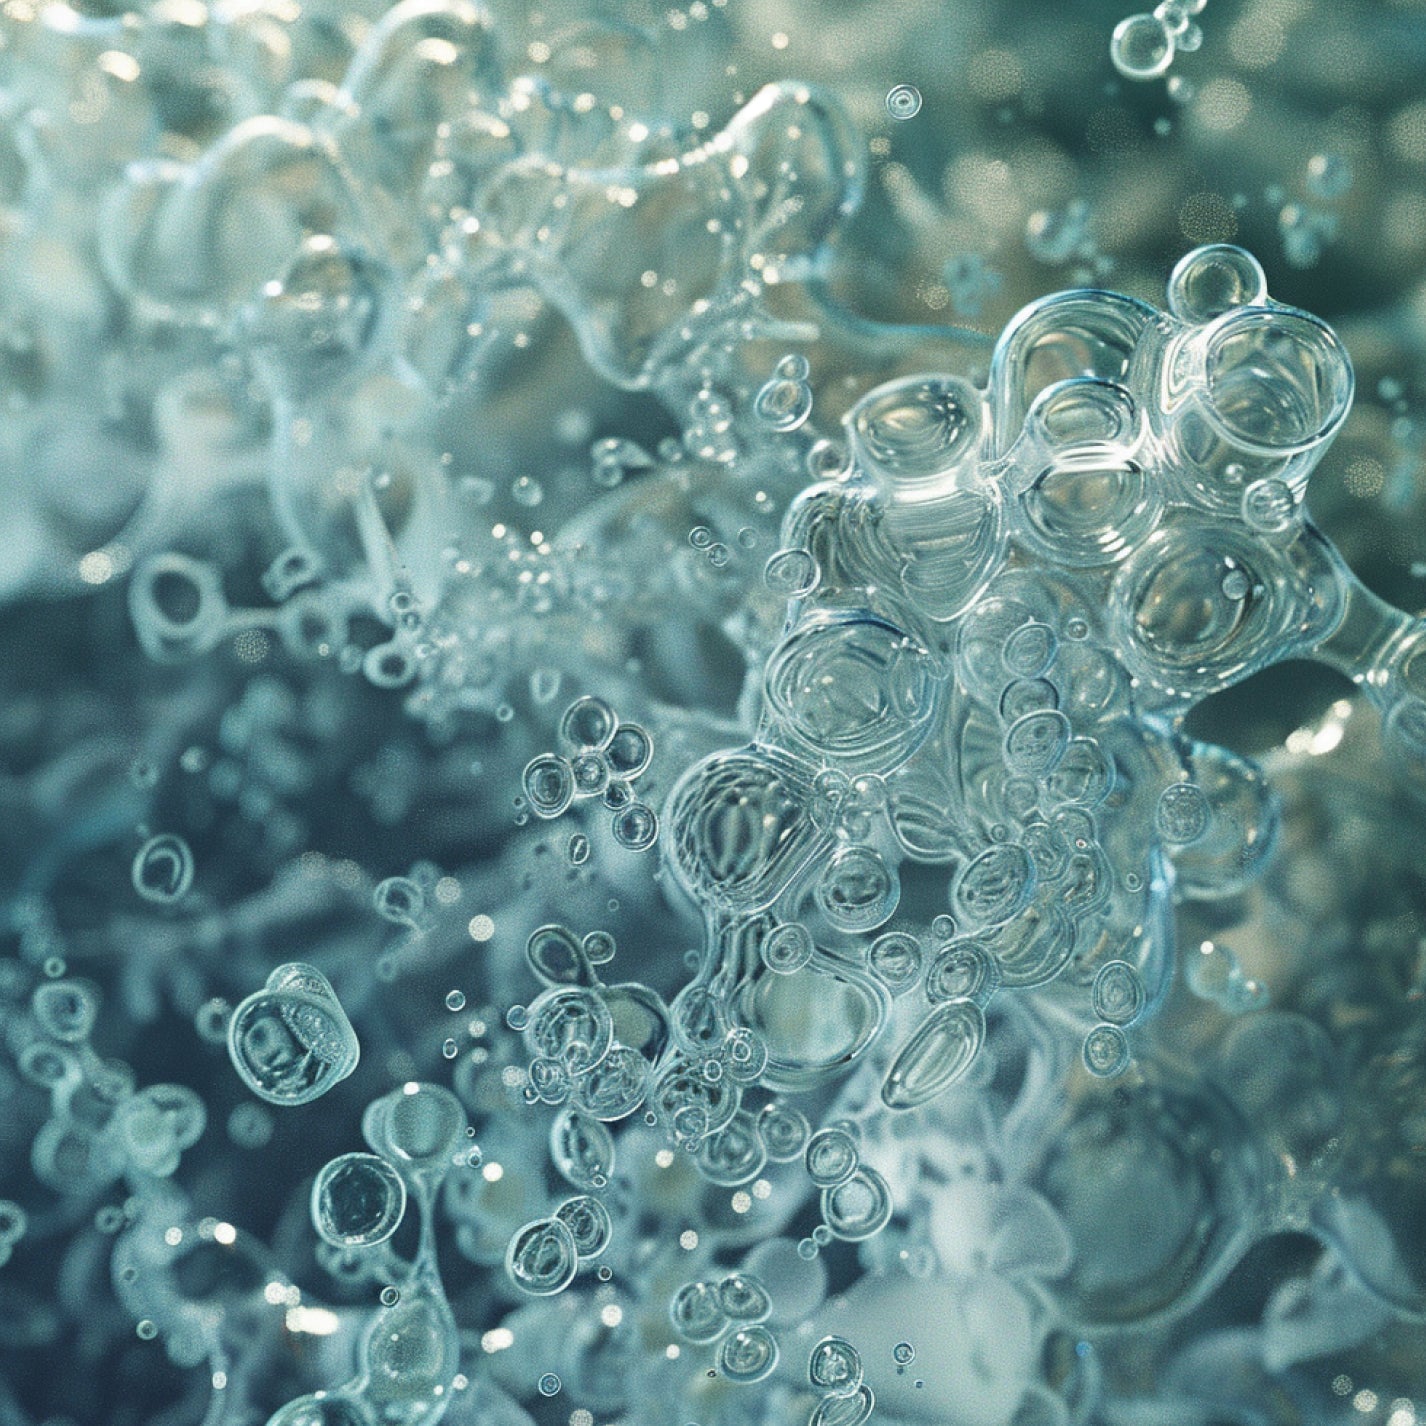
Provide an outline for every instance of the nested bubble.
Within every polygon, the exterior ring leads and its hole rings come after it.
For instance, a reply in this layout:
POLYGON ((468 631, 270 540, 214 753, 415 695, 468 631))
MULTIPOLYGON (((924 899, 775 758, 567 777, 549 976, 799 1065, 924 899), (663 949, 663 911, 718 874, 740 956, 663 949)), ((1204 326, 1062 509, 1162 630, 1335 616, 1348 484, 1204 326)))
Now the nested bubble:
POLYGON ((561 987, 545 991, 530 1005, 524 1035, 525 1043, 531 1054, 559 1060, 575 1076, 592 1068, 609 1052, 613 1038, 612 1020, 608 1008, 595 990, 570 987, 561 987))
POLYGON ((1202 789, 1192 782, 1182 782, 1166 787, 1160 796, 1155 811, 1155 826, 1164 842, 1172 846, 1186 846, 1199 840, 1207 830, 1210 818, 1210 805, 1202 789))
POLYGON ((881 1088, 881 1101, 892 1110, 911 1110, 930 1101, 966 1073, 985 1038, 985 1018, 981 1007, 969 999, 948 1001, 935 1006, 901 1047, 887 1072, 881 1088))
POLYGON ((976 925, 994 925, 1007 921, 1026 906, 1034 894, 1037 878, 1034 862, 1024 847, 1016 843, 1001 843, 986 849, 964 867, 956 879, 951 902, 968 924, 976 925))
POLYGON ((764 1107, 757 1118, 757 1130, 766 1148, 768 1159, 774 1162, 792 1162, 802 1156, 810 1136, 810 1127, 806 1118, 801 1112, 779 1101, 774 1101, 764 1107))
POLYGON ((863 1367, 859 1353, 846 1339, 838 1336, 827 1336, 814 1345, 809 1356, 808 1371, 808 1383, 816 1389, 839 1396, 851 1396, 862 1383, 863 1367))
POLYGON ((670 1301, 669 1316, 675 1332, 686 1341, 699 1346, 717 1340, 728 1325, 728 1319, 722 1308, 716 1286, 710 1283, 700 1281, 688 1283, 679 1288, 670 1301))
POLYGON ((530 1063, 528 1071, 529 1086, 541 1102, 554 1105, 562 1104, 569 1098, 572 1086, 569 1074, 561 1063, 553 1059, 537 1058, 530 1063))
POLYGON ((1137 81, 1152 79, 1164 74, 1172 63, 1175 53, 1175 40, 1164 23, 1154 14, 1140 13, 1125 17, 1116 25, 1111 35, 1110 56, 1116 70, 1126 78, 1137 81))
POLYGON ((527 762, 522 775, 522 784, 526 799, 532 811, 541 818, 551 819, 559 816, 571 805, 575 792, 574 774, 569 760, 559 754, 543 753, 527 762))
POLYGON ((648 1060, 635 1048, 615 1043, 596 1065, 576 1075, 571 1090, 578 1106, 598 1121, 617 1121, 633 1113, 647 1098, 651 1072, 648 1060))
POLYGON ((893 1210, 891 1191, 885 1179, 874 1169, 861 1165, 842 1183, 824 1189, 821 1196, 821 1212, 827 1227, 834 1236, 845 1241, 863 1241, 881 1231, 889 1221, 893 1210))
POLYGON ((804 378, 776 374, 760 387, 754 399, 753 409, 756 419, 763 425, 776 432, 784 433, 793 431, 804 425, 812 411, 813 395, 811 388, 804 378))
POLYGON ((759 943, 759 952, 763 961, 776 974, 792 974, 806 965, 812 957, 815 947, 811 933, 799 922, 775 925, 759 943))
POLYGON ((835 851, 815 887, 815 901, 826 921, 840 931, 850 933, 865 932, 883 924, 894 914, 900 897, 900 884, 898 874, 873 847, 843 845, 835 851))
POLYGON ((556 1116, 550 1131, 551 1158, 555 1168, 572 1186, 585 1190, 603 1188, 613 1174, 615 1162, 615 1145, 612 1135, 605 1125, 591 1116, 574 1109, 565 1109, 556 1116))
POLYGON ((768 661, 763 678, 767 711, 776 722, 815 752, 852 770, 885 774, 899 766, 924 742, 935 716, 941 677, 935 661, 903 632, 882 619, 862 613, 823 610, 811 615, 792 630, 768 661))
POLYGON ((705 985, 693 981, 681 990, 674 1000, 671 1009, 671 1021, 674 1034, 681 1047, 692 1056, 717 1054, 729 1030, 728 1015, 723 1000, 705 985))
POLYGON ((608 747, 618 726, 618 721, 612 709, 604 700, 592 695, 585 695, 571 703, 562 716, 559 730, 561 738, 571 747, 577 749, 604 749, 608 747))
POLYGON ((737 1085, 724 1078, 710 1079, 682 1057, 676 1056, 659 1073, 652 1091, 653 1107, 659 1118, 680 1142, 697 1145, 708 1134, 716 1132, 729 1123, 739 1108, 741 1092, 737 1085))
POLYGON ((895 120, 904 121, 914 117, 922 108, 922 97, 920 91, 913 85, 903 83, 895 86, 887 93, 885 104, 888 114, 895 120))
POLYGON ((569 1230, 580 1260, 592 1260, 603 1254, 612 1240, 613 1224, 608 1210, 600 1200, 586 1194, 567 1199, 556 1211, 555 1218, 569 1230))
POLYGON ((608 760, 599 749, 585 749, 575 755, 571 762, 571 774, 573 779, 575 795, 580 798, 589 798, 601 795, 610 787, 611 773, 608 760))
POLYGON ((193 854, 186 841, 175 834, 158 834, 146 840, 135 856, 131 870, 131 880, 135 890, 142 898, 155 904, 168 905, 180 901, 192 886, 195 868, 193 854))
POLYGON ((782 548, 770 556, 764 568, 764 581, 770 590, 786 598, 800 598, 816 589, 820 574, 816 560, 805 547, 782 548))
POLYGON ((329 982, 317 969, 301 963, 289 963, 273 970, 264 988, 241 1001, 228 1024, 228 1049, 235 1068, 250 1090, 272 1104, 299 1105, 311 1102, 354 1071, 359 1057, 358 1040, 329 982))
MULTIPOLYGON (((1075 929, 1065 905, 1043 898, 1029 904, 1017 915, 999 926, 979 934, 978 940, 994 956, 1002 985, 1025 989, 1045 984, 1056 978, 1068 963, 1075 946, 1075 929)), ((1064 872, 1072 872, 1075 859, 1066 848, 1064 872)))
POLYGON ((1156 530, 1120 569, 1111 593, 1111 606, 1122 642, 1121 658, 1134 670, 1178 697, 1201 697, 1222 688, 1262 666, 1276 651, 1284 620, 1294 621, 1295 582, 1281 577, 1291 572, 1273 567, 1269 549, 1236 530, 1196 518, 1183 518, 1156 530))
POLYGON ((976 941, 963 941, 953 943, 938 954, 927 971, 924 989, 927 999, 934 1003, 956 1000, 971 1000, 983 1009, 1001 984, 1001 971, 995 957, 976 941))
POLYGON ((1144 984, 1137 970, 1125 960, 1115 960, 1104 963, 1096 974, 1091 991, 1091 1002, 1094 1013, 1102 1020, 1117 1026, 1127 1026, 1136 1021, 1143 1012, 1147 999, 1144 984))
POLYGON ((738 1384, 749 1384, 763 1380, 775 1370, 779 1356, 777 1340, 765 1326, 754 1325, 737 1329, 723 1341, 718 1358, 720 1370, 727 1379, 738 1384))
POLYGON ((710 1134, 700 1142, 696 1158, 700 1171, 709 1182, 722 1187, 734 1187, 752 1180, 760 1173, 766 1163, 767 1151, 756 1120, 746 1111, 740 1110, 723 1129, 710 1134))
POLYGON ((1006 764, 1015 774, 1033 779, 1047 777, 1059 763, 1069 745, 1072 729, 1068 719, 1060 712, 1048 709, 1025 714, 1013 722, 1006 732, 1003 746, 1006 764))
POLYGON ((325 1241, 337 1247, 368 1247, 389 1239, 400 1224, 406 1206, 406 1188, 399 1174, 383 1159, 375 1154, 349 1153, 329 1161, 318 1173, 311 1192, 310 1209, 314 1228, 325 1241))
POLYGON ((822 1188, 832 1187, 850 1178, 861 1162, 857 1142, 847 1130, 836 1126, 831 1126, 818 1131, 808 1140, 804 1154, 804 1163, 809 1177, 815 1186, 822 1188))
POLYGON ((1194 249, 1181 258, 1170 275, 1167 292, 1169 307, 1180 320, 1194 324, 1207 322, 1237 307, 1261 305, 1267 294, 1266 280, 1261 266, 1253 256, 1242 248, 1226 244, 1215 244, 1194 249))
POLYGON ((770 1057, 767 1047, 758 1035, 748 1027, 739 1025, 731 1029, 725 1038, 722 1048, 722 1056, 727 1072, 737 1083, 748 1085, 758 1082, 770 1057))
POLYGON ((510 1239, 505 1256, 506 1273, 516 1286, 533 1297, 559 1294, 574 1278, 578 1265, 578 1255, 574 1238, 569 1228, 557 1218, 536 1219, 517 1230, 510 1239))
POLYGON ((37 1022, 45 1034, 66 1043, 78 1043, 87 1039, 96 1021, 100 1004, 98 988, 87 980, 68 979, 60 981, 46 982, 36 988, 31 998, 31 1008, 37 1022))
POLYGON ((919 939, 910 933, 903 931, 889 931, 878 937, 868 950, 868 966, 894 995, 913 985, 921 973, 923 954, 919 939))

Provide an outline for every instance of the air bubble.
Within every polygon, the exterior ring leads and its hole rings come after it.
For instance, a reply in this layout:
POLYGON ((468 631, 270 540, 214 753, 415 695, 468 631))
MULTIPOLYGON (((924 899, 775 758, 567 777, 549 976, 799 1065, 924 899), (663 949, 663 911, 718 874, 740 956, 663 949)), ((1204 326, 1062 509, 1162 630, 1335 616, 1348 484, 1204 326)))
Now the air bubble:
POLYGON ((888 114, 895 120, 904 121, 915 117, 922 108, 922 95, 915 86, 903 83, 895 86, 886 94, 885 104, 888 114))

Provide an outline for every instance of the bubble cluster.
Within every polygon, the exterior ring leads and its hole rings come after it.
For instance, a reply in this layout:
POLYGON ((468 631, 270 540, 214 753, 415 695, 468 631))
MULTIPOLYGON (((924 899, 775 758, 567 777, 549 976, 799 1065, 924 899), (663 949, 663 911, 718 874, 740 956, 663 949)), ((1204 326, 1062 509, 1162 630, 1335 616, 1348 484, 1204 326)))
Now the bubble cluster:
POLYGON ((1382 251, 1416 255, 1421 115, 1391 84, 1347 101, 1373 43, 1412 52, 1406 12, 1353 33, 1350 61, 1283 77, 1322 47, 1323 10, 1231 14, 1199 90, 1176 67, 1200 47, 1203 0, 1169 0, 1114 27, 1110 83, 1065 16, 795 15, 704 3, 616 15, 573 4, 527 14, 452 0, 317 6, 13 3, 0 15, 0 475, 7 515, 0 758, 0 1415, 26 1426, 108 1419, 309 1426, 1033 1423, 1416 1421, 1426 1380, 1420 808, 1426 747, 1426 632, 1402 591, 1420 461, 1412 307, 1347 324, 1326 280, 1390 163, 1406 172, 1381 211, 1382 251), (1287 85, 1332 89, 1331 111, 1267 189, 1237 180, 1258 134, 1290 130, 1287 85), (1288 268, 1320 267, 1323 319, 1279 298, 1318 302, 1230 239, 1275 230, 1288 268), (838 88, 766 74, 768 40, 838 88), (1348 341, 1373 390, 1317 481, 1356 396, 1348 341), (1279 685, 1296 721, 1251 749, 1279 685), (1295 706, 1315 677, 1337 682, 1325 715, 1295 706), (1187 241, 1158 306, 1148 271, 1187 241), (1205 188, 1164 210, 1179 163, 1205 188), (1395 512, 1390 540, 1367 523, 1376 497, 1395 512), (1157 76, 1181 121, 1152 113, 1157 76))

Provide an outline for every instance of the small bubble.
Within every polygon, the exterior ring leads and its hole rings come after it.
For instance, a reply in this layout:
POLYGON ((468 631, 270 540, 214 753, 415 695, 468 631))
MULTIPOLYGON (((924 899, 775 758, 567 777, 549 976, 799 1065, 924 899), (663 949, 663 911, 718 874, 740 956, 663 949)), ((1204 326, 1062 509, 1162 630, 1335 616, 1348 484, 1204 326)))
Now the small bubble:
POLYGON ((158 1334, 158 1328, 152 1320, 142 1318, 136 1325, 136 1334, 141 1340, 148 1341, 153 1340, 158 1334))
POLYGON ((915 117, 922 108, 922 95, 915 86, 904 83, 893 87, 886 96, 885 103, 888 114, 895 120, 904 121, 915 117))
POLYGON ((555 1373, 547 1372, 540 1377, 537 1384, 537 1388, 540 1394, 545 1397, 553 1397, 561 1392, 562 1384, 561 1379, 555 1373))
POLYGON ((444 1042, 442 1048, 443 1057, 448 1060, 455 1059, 460 1050, 457 1041, 453 1038, 447 1038, 444 1042))
POLYGON ((381 1304, 386 1307, 393 1307, 400 1301, 400 1291, 394 1286, 388 1285, 382 1289, 379 1296, 381 1304))
POLYGON ((903 1341, 896 1344, 892 1353, 894 1361, 901 1367, 905 1367, 914 1361, 916 1353, 914 1348, 909 1342, 903 1341))
POLYGON ((452 1012, 458 1012, 464 1009, 467 1003, 465 994, 458 989, 453 989, 445 996, 445 1007, 452 1012))

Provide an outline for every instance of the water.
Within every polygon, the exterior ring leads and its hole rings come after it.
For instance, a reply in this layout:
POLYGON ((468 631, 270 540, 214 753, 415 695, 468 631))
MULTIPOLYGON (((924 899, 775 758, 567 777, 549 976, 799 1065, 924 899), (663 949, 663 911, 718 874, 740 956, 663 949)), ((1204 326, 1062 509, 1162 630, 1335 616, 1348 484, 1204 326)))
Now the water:
POLYGON ((1226 10, 1166 0, 1150 14, 901 1, 867 16, 701 3, 670 11, 375 1, 330 7, 10 6, 0 18, 0 601, 0 839, 0 1416, 25 1426, 174 1419, 223 1426, 860 1422, 1414 1421, 1426 1407, 1420 828, 1426 665, 1411 579, 1421 521, 1420 106, 1397 82, 1424 39, 1407 9, 1226 10))

